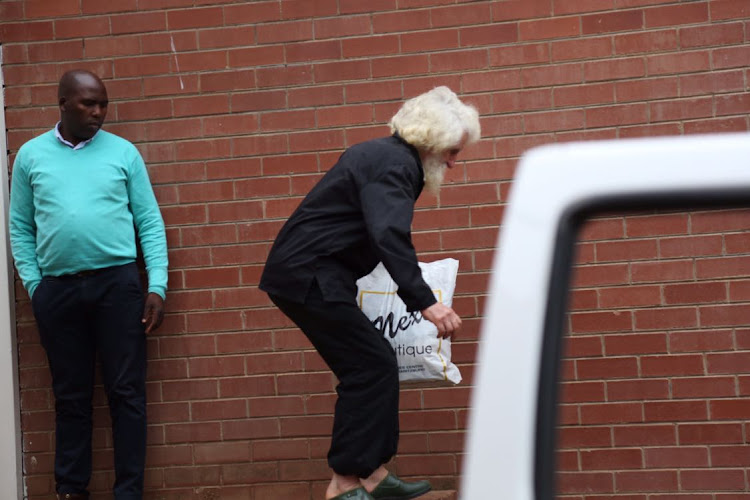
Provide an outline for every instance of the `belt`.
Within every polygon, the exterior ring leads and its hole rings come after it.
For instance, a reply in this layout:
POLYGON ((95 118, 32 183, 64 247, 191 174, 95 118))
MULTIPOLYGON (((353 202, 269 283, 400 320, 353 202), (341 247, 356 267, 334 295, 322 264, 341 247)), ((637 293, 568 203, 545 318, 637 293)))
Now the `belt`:
POLYGON ((91 270, 84 270, 73 273, 53 277, 59 279, 78 279, 92 277, 102 273, 110 269, 109 267, 107 268, 103 268, 91 270))

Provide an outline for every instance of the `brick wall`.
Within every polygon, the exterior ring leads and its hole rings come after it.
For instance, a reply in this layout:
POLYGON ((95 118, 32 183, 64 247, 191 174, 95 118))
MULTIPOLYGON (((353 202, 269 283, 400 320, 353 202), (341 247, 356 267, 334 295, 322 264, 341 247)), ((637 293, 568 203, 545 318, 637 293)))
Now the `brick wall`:
MULTIPOLYGON (((518 156, 531 146, 558 141, 749 130, 750 3, 746 0, 688 1, 632 0, 280 0, 233 2, 226 0, 2 0, 0 22, 10 158, 24 142, 56 122, 56 82, 64 69, 88 67, 105 78, 111 99, 107 128, 135 142, 146 159, 168 228, 171 265, 167 320, 149 342, 149 499, 319 498, 328 476, 325 458, 336 382, 306 340, 256 288, 267 250, 284 220, 345 146, 387 133, 384 124, 403 100, 439 84, 448 84, 481 111, 484 138, 464 153, 465 162, 451 172, 439 198, 424 195, 415 218, 415 243, 424 261, 452 255, 461 261, 455 304, 466 326, 453 351, 466 382, 458 387, 419 386, 402 391, 402 451, 392 468, 407 476, 430 477, 439 489, 454 489, 458 479, 480 317, 496 236, 518 156)), ((733 500, 749 495, 746 414, 750 413, 748 317, 748 213, 733 211, 717 215, 698 212, 604 216, 587 226, 580 249, 564 371, 560 463, 562 492, 573 499, 664 500, 672 493, 704 491, 690 500, 733 500), (713 495, 718 490, 732 490, 736 496, 713 495)), ((25 478, 29 499, 48 498, 52 491, 53 405, 48 373, 25 292, 18 286, 17 304, 25 478)), ((93 489, 103 499, 113 478, 106 406, 102 391, 97 391, 93 489)))

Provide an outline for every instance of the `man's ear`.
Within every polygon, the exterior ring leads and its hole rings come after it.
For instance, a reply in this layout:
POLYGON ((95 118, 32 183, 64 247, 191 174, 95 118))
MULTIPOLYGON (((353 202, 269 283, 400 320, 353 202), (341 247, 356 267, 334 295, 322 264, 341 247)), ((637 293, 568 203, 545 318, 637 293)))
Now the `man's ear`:
POLYGON ((58 103, 60 111, 65 111, 65 106, 67 102, 67 98, 63 96, 64 97, 60 97, 58 103))

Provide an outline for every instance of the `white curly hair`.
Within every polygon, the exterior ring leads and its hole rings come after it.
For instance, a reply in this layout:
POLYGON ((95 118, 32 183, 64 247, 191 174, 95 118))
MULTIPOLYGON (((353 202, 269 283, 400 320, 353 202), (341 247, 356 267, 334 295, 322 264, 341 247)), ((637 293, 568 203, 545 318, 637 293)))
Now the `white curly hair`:
POLYGON ((479 139, 481 131, 478 113, 474 107, 461 102, 455 93, 446 86, 440 86, 406 101, 389 122, 391 133, 396 133, 407 142, 420 150, 435 153, 449 150, 461 143, 465 134, 468 138, 467 144, 475 142, 479 139))

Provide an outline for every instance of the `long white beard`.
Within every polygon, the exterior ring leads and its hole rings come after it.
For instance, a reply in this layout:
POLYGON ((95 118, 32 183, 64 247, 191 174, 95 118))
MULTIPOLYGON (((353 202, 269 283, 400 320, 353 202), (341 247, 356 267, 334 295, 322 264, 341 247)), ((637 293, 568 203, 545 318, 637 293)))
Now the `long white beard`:
POLYGON ((425 187, 428 191, 435 195, 439 193, 441 185, 444 179, 446 167, 445 162, 438 156, 431 155, 426 158, 423 163, 425 187))

